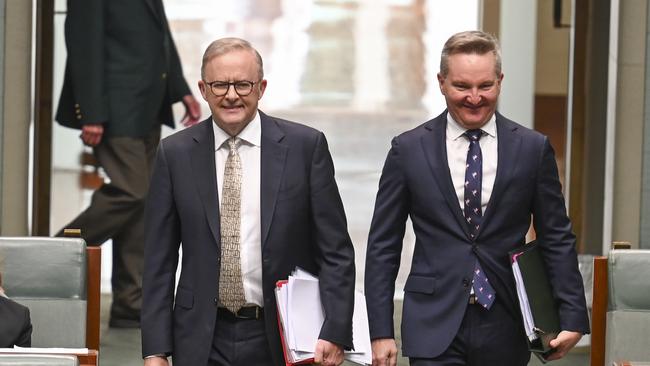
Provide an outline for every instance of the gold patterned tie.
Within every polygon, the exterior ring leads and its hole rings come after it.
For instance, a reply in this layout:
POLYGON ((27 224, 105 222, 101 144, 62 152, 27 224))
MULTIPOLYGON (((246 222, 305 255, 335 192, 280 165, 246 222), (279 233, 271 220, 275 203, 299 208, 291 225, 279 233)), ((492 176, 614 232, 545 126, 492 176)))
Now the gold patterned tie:
POLYGON ((235 313, 246 303, 241 272, 240 252, 241 200, 241 183, 242 179, 241 162, 237 149, 240 141, 233 136, 227 141, 230 149, 225 165, 221 202, 220 221, 221 243, 221 268, 219 280, 219 293, 220 303, 229 310, 235 313))

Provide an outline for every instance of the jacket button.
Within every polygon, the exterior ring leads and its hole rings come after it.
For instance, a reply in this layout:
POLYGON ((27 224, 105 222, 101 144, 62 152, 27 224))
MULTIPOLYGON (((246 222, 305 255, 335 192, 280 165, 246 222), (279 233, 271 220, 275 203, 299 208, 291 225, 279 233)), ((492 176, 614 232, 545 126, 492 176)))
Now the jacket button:
POLYGON ((214 304, 217 305, 218 305, 218 299, 216 296, 213 300, 214 304))
POLYGON ((470 281, 466 278, 465 277, 462 281, 463 287, 469 287, 470 283, 470 281))
POLYGON ((162 79, 166 79, 167 77, 167 73, 163 72, 161 76, 162 79))

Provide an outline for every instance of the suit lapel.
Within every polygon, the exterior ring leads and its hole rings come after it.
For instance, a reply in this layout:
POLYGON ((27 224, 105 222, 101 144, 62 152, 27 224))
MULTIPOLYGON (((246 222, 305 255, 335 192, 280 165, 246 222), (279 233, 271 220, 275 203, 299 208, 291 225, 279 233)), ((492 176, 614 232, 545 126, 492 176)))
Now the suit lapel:
POLYGON ((199 192, 209 226, 216 242, 220 243, 220 226, 218 200, 218 193, 215 164, 215 152, 213 126, 212 118, 209 118, 202 122, 192 137, 194 141, 190 154, 193 178, 199 192))
POLYGON ((425 124, 424 128, 429 132, 421 136, 421 144, 426 158, 439 188, 446 201, 448 206, 459 225, 468 238, 470 238, 469 232, 461 209, 458 202, 458 198, 454 189, 448 164, 446 146, 446 122, 447 111, 425 124))
POLYGON ((477 236, 483 231, 494 213, 496 203, 500 201, 503 193, 512 180, 517 165, 521 141, 521 137, 517 132, 518 126, 507 119, 498 113, 496 114, 498 154, 497 171, 493 190, 488 203, 481 228, 477 236))
POLYGON ((261 125, 262 128, 261 137, 261 202, 262 246, 264 246, 267 238, 272 220, 279 189, 284 172, 288 147, 280 143, 285 135, 274 120, 260 111, 261 125))

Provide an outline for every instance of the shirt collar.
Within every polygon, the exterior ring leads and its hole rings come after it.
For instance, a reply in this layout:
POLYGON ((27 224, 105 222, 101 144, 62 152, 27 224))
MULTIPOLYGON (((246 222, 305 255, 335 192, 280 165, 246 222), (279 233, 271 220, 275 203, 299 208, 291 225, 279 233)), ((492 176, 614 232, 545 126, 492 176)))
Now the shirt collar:
MULTIPOLYGON (((453 140, 455 140, 463 136, 463 135, 468 129, 461 126, 455 121, 450 113, 447 113, 447 136, 453 140)), ((496 137, 496 118, 494 113, 486 124, 480 128, 486 134, 492 137, 496 137)))
MULTIPOLYGON (((254 146, 261 146, 261 121, 259 112, 256 112, 255 116, 237 136, 244 143, 254 146)), ((213 128, 215 144, 215 151, 219 149, 231 136, 217 125, 213 118, 213 128)))

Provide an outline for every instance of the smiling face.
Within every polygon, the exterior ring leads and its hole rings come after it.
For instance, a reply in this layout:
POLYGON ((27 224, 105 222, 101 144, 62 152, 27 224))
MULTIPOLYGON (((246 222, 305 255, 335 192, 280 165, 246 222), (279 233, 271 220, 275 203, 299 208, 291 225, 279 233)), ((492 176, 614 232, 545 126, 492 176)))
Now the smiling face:
POLYGON ((441 92, 445 97, 448 110, 454 120, 467 129, 477 129, 486 124, 495 112, 500 91, 503 74, 497 74, 495 56, 489 52, 481 55, 477 54, 458 53, 449 56, 447 61, 448 67, 447 75, 438 74, 438 79, 441 92))
POLYGON ((258 107, 258 101, 262 98, 267 84, 266 80, 259 80, 260 71, 254 52, 250 50, 236 50, 214 57, 204 65, 204 80, 199 80, 199 88, 203 97, 208 102, 214 120, 219 127, 232 136, 239 134, 254 117, 258 107), (245 96, 238 95, 233 85, 230 86, 226 94, 218 97, 213 94, 208 84, 215 81, 227 82, 248 81, 255 82, 253 89, 249 95, 245 96))

